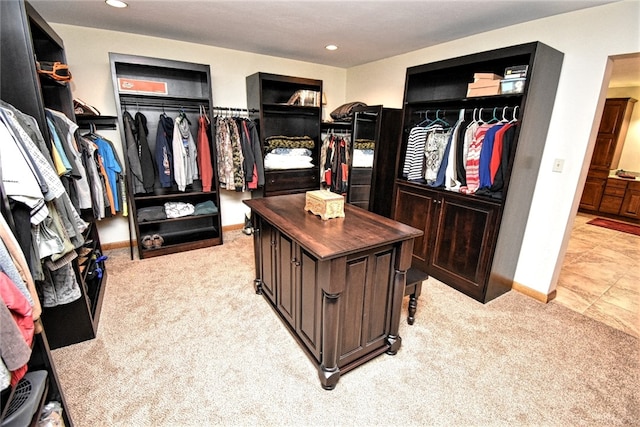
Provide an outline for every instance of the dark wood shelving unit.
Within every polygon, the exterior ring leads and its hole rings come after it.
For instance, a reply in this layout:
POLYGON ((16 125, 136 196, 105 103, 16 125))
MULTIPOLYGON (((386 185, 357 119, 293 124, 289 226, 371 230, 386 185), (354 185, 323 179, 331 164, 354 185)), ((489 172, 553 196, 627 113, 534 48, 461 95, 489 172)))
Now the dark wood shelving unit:
POLYGON ((293 137, 308 136, 314 140, 315 146, 312 151, 313 167, 305 169, 265 170, 265 187, 252 192, 252 197, 258 197, 305 192, 319 189, 320 183, 319 173, 320 149, 322 143, 320 139, 321 133, 322 108, 318 106, 289 105, 287 102, 296 91, 307 90, 322 94, 322 81, 313 79, 279 75, 259 72, 246 77, 247 93, 247 106, 250 112, 250 117, 258 122, 263 156, 267 154, 265 146, 265 139, 272 136, 280 136, 293 137))
MULTIPOLYGON (((59 111, 75 122, 72 94, 68 83, 55 81, 37 73, 35 61, 58 61, 66 64, 66 59, 63 41, 31 5, 21 0, 7 0, 0 2, 0 37, 2 44, 0 66, 0 98, 22 112, 34 118, 46 142, 51 140, 45 116, 45 107, 59 111)), ((47 378, 43 401, 59 401, 63 409, 62 415, 66 426, 73 426, 73 424, 55 368, 50 350, 56 348, 95 338, 107 279, 106 267, 100 279, 88 278, 76 261, 73 265, 81 292, 81 297, 72 303, 54 307, 44 307, 41 319, 45 331, 35 335, 31 358, 28 364, 29 371, 47 370, 47 378)), ((85 234, 85 239, 91 240, 91 251, 96 254, 101 253, 99 236, 93 218, 82 213, 84 219, 91 223, 85 234)), ((3 393, 2 408, 3 417, 11 394, 3 393)))
MULTIPOLYGON (((213 173, 212 191, 204 193, 201 180, 197 180, 184 191, 179 191, 174 181, 169 188, 162 187, 157 176, 153 191, 148 193, 134 193, 130 174, 128 178, 128 195, 130 210, 130 235, 132 239, 131 226, 135 232, 139 257, 141 259, 223 244, 220 210, 220 198, 217 172, 215 142, 210 126, 208 132, 213 173), (217 213, 205 215, 193 215, 175 219, 170 218, 152 221, 138 221, 138 211, 143 208, 163 206, 166 202, 177 202, 194 204, 212 201, 217 208, 217 213), (161 235, 164 241, 161 247, 153 248, 145 248, 142 243, 143 237, 156 235, 161 235)), ((132 55, 110 53, 110 60, 114 91, 120 125, 122 141, 125 141, 123 115, 125 111, 139 112, 145 115, 149 132, 147 137, 151 153, 155 153, 155 147, 158 119, 162 112, 173 119, 181 112, 185 112, 191 121, 190 131, 195 141, 197 136, 198 126, 197 115, 203 106, 213 124, 210 67, 207 65, 132 55), (167 94, 147 93, 130 93, 119 89, 118 78, 127 78, 166 83, 167 94)))
POLYGON ((485 303, 510 290, 512 285, 552 112, 563 58, 562 53, 539 42, 533 42, 407 68, 403 112, 402 139, 397 158, 394 195, 393 218, 423 230, 425 235, 415 240, 412 265, 480 302, 485 303), (408 181, 402 174, 410 129, 424 119, 423 111, 472 109, 502 110, 503 106, 517 107, 519 122, 505 180, 501 199, 471 194, 463 194, 429 186, 415 181, 408 181), (502 75, 507 66, 529 65, 523 93, 475 97, 467 96, 468 84, 474 81, 474 73, 490 73, 502 75))
POLYGON ((381 105, 376 106, 356 107, 353 113, 353 127, 351 135, 351 157, 353 161, 353 152, 359 140, 369 140, 374 142, 374 152, 373 163, 371 167, 354 167, 352 161, 350 167, 349 189, 346 200, 350 203, 386 217, 391 216, 394 175, 394 166, 401 134, 402 110, 398 109, 386 108, 381 105))

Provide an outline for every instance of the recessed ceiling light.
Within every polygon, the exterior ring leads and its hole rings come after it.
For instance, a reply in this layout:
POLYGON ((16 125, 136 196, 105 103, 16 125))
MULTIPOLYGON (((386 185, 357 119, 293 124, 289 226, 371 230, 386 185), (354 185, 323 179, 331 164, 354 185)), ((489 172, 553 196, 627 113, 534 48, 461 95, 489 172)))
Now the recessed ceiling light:
POLYGON ((118 8, 124 8, 128 6, 128 4, 123 1, 117 0, 105 0, 105 3, 110 6, 118 8))
POLYGON ((334 51, 338 49, 338 46, 332 44, 328 44, 330 45, 325 46, 325 49, 332 51, 334 51))

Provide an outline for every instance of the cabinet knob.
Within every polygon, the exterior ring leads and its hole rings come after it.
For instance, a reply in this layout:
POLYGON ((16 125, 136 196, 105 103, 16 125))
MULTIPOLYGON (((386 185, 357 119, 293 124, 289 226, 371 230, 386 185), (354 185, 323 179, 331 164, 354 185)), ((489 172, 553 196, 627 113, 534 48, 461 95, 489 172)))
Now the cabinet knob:
POLYGON ((296 266, 300 266, 301 263, 296 258, 292 258, 291 262, 296 266))

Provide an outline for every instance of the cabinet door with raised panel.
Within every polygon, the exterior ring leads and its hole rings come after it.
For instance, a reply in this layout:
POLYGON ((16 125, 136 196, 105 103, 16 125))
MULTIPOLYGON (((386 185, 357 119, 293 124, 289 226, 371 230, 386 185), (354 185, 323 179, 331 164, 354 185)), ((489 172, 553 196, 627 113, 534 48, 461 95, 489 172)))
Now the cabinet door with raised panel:
POLYGON ((346 288, 342 296, 341 321, 342 325, 339 343, 339 360, 338 365, 341 367, 369 353, 372 349, 384 346, 386 337, 389 332, 392 291, 390 284, 390 278, 393 274, 395 252, 392 247, 386 247, 349 257, 346 263, 346 288))
POLYGON ((276 273, 277 277, 276 284, 276 303, 277 309, 285 320, 295 329, 296 297, 297 268, 300 264, 298 253, 298 246, 288 237, 282 233, 278 233, 276 238, 278 249, 278 254, 276 264, 276 273))
POLYGON ((493 204, 476 201, 463 200, 458 197, 443 195, 437 203, 439 207, 438 230, 433 242, 432 264, 429 271, 432 276, 452 286, 477 299, 483 299, 484 289, 494 247, 498 207, 493 204))
POLYGON ((319 362, 321 355, 322 309, 322 299, 323 293, 318 280, 319 261, 309 253, 300 247, 298 251, 300 261, 299 266, 295 263, 299 273, 297 277, 299 281, 295 284, 296 288, 297 303, 296 314, 296 332, 307 348, 319 362))
POLYGON ((278 250, 276 238, 277 232, 268 222, 263 220, 261 217, 255 216, 254 221, 259 238, 258 239, 259 250, 257 252, 259 255, 256 260, 256 270, 261 282, 261 289, 271 302, 275 304, 276 292, 275 281, 276 283, 276 260, 278 259, 277 250, 278 250))
POLYGON ((590 167, 600 169, 608 170, 617 168, 626 135, 629 122, 635 101, 627 98, 614 98, 606 100, 592 157, 590 167))
POLYGON ((625 193, 627 185, 627 182, 614 178, 609 178, 607 181, 603 196, 600 204, 599 211, 601 212, 613 214, 619 214, 621 206, 625 193))
POLYGON ((436 211, 437 205, 438 194, 425 188, 421 188, 408 185, 398 184, 393 215, 393 219, 423 231, 424 234, 414 240, 414 244, 412 266, 428 273, 431 255, 431 243, 433 231, 437 225, 434 221, 434 216, 436 211))
POLYGON ((630 182, 627 187, 622 205, 620 209, 620 215, 636 219, 640 219, 640 182, 630 182))
POLYGON ((603 171, 591 169, 586 179, 581 198, 579 207, 584 210, 595 211, 599 209, 606 183, 608 171, 603 171))

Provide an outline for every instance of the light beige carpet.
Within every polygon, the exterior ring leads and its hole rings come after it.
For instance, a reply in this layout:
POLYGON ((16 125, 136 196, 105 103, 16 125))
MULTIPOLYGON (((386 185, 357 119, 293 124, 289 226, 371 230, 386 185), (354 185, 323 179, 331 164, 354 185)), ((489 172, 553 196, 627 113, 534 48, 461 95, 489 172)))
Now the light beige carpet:
POLYGON ((252 238, 235 231, 225 234, 225 243, 221 246, 131 262, 128 250, 112 250, 107 265, 109 275, 97 339, 52 351, 73 422, 79 427, 100 426, 320 425, 379 426, 421 425, 471 426, 500 425, 570 426, 639 425, 639 348, 637 339, 553 303, 543 304, 513 291, 484 306, 435 280, 425 282, 414 326, 406 325, 406 300, 401 325, 402 347, 396 356, 383 355, 341 377, 334 391, 322 390, 313 365, 264 300, 253 289, 254 270, 252 238))

